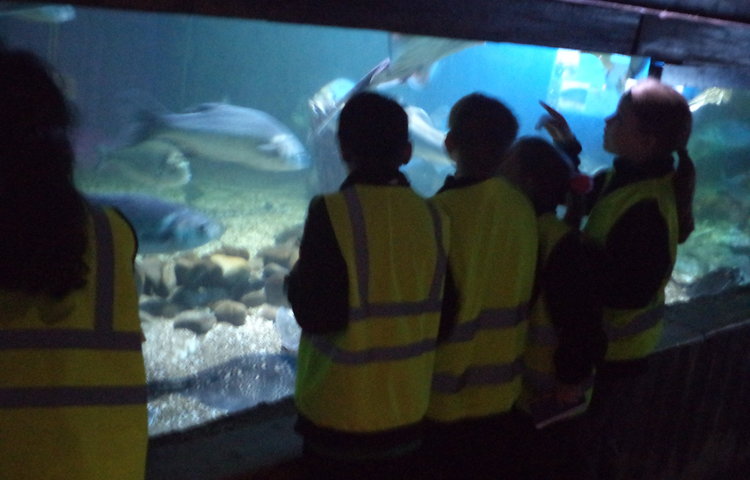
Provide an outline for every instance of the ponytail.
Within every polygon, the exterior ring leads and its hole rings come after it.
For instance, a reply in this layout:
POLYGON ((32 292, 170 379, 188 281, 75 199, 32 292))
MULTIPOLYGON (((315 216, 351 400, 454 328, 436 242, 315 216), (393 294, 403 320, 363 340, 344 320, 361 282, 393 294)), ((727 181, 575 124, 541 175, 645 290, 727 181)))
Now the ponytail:
POLYGON ((677 150, 678 158, 678 164, 673 177, 673 183, 675 194, 678 218, 678 243, 682 243, 686 241, 695 228, 692 207, 696 183, 696 173, 694 164, 685 147, 682 147, 677 150))

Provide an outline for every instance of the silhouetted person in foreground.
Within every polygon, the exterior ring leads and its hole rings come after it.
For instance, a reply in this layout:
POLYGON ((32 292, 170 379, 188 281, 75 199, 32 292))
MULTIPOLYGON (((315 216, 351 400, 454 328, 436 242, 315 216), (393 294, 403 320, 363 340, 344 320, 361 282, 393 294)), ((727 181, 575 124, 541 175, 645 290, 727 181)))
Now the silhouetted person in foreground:
POLYGON ((0 371, 0 478, 67 479, 144 479, 148 437, 145 378, 136 288, 132 270, 137 241, 129 225, 115 210, 95 208, 87 204, 72 182, 73 152, 69 138, 72 121, 71 110, 51 71, 35 56, 29 52, 0 50, 0 287, 0 371))

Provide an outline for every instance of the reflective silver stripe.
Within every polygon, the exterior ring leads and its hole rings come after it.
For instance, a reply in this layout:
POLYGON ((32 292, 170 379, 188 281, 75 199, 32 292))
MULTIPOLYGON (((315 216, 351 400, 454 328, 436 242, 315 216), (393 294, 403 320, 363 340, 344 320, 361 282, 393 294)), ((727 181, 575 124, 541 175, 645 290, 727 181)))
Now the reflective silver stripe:
POLYGON ((111 332, 107 333, 85 330, 57 329, 43 329, 41 330, 16 330, 0 331, 0 350, 19 349, 63 349, 68 348, 106 350, 124 350, 141 351, 141 337, 140 333, 111 332))
POLYGON ((530 324, 528 332, 530 343, 541 346, 548 346, 552 347, 557 345, 558 341, 558 337, 553 325, 546 325, 530 324))
POLYGON ((66 329, 50 329, 6 330, 0 332, 0 349, 41 349, 70 348, 112 350, 130 350, 137 351, 141 349, 141 333, 123 332, 115 332, 113 328, 114 286, 114 246, 112 233, 108 218, 102 209, 92 206, 89 210, 92 216, 97 245, 96 288, 94 330, 66 329))
POLYGON ((441 300, 434 300, 430 299, 418 302, 406 302, 383 304, 370 304, 364 307, 350 309, 350 321, 359 321, 373 317, 389 316, 404 316, 417 315, 427 313, 436 313, 441 311, 442 305, 441 300))
POLYGON ((350 187, 343 191, 352 227, 355 252, 355 257, 360 305, 367 307, 369 295, 369 254, 367 238, 366 225, 361 203, 354 187, 350 187))
POLYGON ((145 385, 140 386, 112 386, 104 387, 100 386, 82 387, 44 387, 4 388, 0 389, 0 408, 49 407, 126 405, 145 404, 147 400, 147 391, 145 385))
POLYGON ((499 365, 478 366, 470 368, 458 376, 442 373, 437 373, 433 376, 432 387, 432 391, 444 394, 453 394, 459 392, 467 387, 503 385, 510 382, 522 372, 522 363, 520 358, 509 364, 499 365))
POLYGON ((331 359, 334 363, 353 365, 362 365, 375 362, 379 362, 403 360, 413 358, 429 352, 435 349, 435 339, 426 339, 415 343, 390 347, 377 347, 359 351, 351 351, 345 350, 337 346, 334 342, 330 341, 328 335, 309 335, 303 333, 303 337, 307 339, 311 344, 323 354, 331 359))
POLYGON ((473 320, 457 325, 450 336, 446 341, 450 343, 463 342, 472 340, 480 330, 488 330, 509 328, 517 326, 524 320, 526 313, 527 305, 523 305, 515 308, 488 310, 484 311, 473 320))
POLYGON ((665 306, 661 305, 641 313, 635 317, 629 322, 621 327, 612 326, 609 322, 605 322, 605 329, 607 336, 610 341, 615 340, 620 340, 627 337, 633 336, 648 330, 657 325, 659 321, 663 318, 665 306))
POLYGON ((363 209, 355 188, 351 187, 343 191, 353 232, 360 307, 350 309, 350 321, 357 321, 363 320, 373 316, 405 316, 439 312, 442 307, 442 292, 445 276, 447 260, 443 244, 441 219, 437 211, 432 205, 427 204, 433 220, 437 250, 436 266, 428 299, 415 302, 400 302, 371 304, 369 300, 369 255, 366 229, 363 209))

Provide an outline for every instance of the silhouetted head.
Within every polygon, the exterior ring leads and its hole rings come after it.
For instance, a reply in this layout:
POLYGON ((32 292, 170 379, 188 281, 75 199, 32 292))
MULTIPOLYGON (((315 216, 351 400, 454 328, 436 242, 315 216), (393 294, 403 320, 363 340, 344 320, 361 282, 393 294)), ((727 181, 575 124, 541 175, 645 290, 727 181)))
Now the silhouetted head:
POLYGON ((500 168, 500 173, 517 185, 525 192, 534 205, 538 214, 554 211, 557 206, 564 203, 571 186, 571 180, 576 173, 573 164, 567 156, 543 138, 529 136, 518 139, 508 152, 507 159, 500 168))
POLYGON ((401 165, 406 164, 411 156, 411 145, 409 139, 407 114, 397 102, 380 94, 368 92, 355 95, 347 101, 339 116, 338 136, 342 157, 349 169, 375 174, 395 173, 401 165))
POLYGON ((462 98, 452 107, 449 117, 449 129, 445 142, 446 150, 457 163, 457 176, 488 177, 495 173, 503 158, 518 133, 518 123, 512 111, 497 99, 478 93, 472 93, 462 98))
POLYGON ((67 178, 72 174, 73 157, 68 135, 73 119, 72 111, 50 68, 31 52, 0 49, 0 114, 3 118, 0 124, 0 169, 7 180, 14 183, 43 182, 47 179, 67 178))
POLYGON ((57 298, 86 284, 88 268, 83 258, 88 241, 86 233, 86 213, 83 200, 73 184, 72 174, 74 157, 68 135, 72 122, 71 110, 50 68, 31 52, 0 49, 0 171, 0 272, 0 289, 49 294, 57 298))
POLYGON ((607 151, 627 158, 634 162, 638 162, 685 149, 691 132, 692 116, 688 103, 682 95, 671 87, 654 79, 646 79, 633 87, 622 96, 616 112, 606 119, 604 146, 607 151))

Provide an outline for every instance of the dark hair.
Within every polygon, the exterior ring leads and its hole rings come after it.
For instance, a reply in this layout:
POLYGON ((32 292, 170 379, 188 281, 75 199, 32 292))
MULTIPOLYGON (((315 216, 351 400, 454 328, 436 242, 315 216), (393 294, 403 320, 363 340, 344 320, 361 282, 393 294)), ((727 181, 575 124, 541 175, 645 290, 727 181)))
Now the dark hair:
POLYGON ((59 297, 85 285, 88 268, 83 259, 87 243, 85 226, 86 214, 84 201, 74 186, 72 176, 74 157, 68 134, 73 121, 71 110, 49 67, 31 52, 0 50, 0 115, 5 116, 0 126, 0 272, 0 289, 19 290, 31 293, 43 293, 59 297))
POLYGON ((409 143, 408 116, 402 107, 392 99, 373 92, 364 92, 352 96, 346 103, 340 114, 337 133, 344 161, 366 171, 379 172, 399 169, 402 159, 399 155, 409 143))
POLYGON ((541 137, 527 136, 518 139, 510 149, 508 157, 513 158, 518 162, 520 176, 526 179, 531 185, 531 199, 535 206, 538 213, 553 211, 559 205, 565 202, 566 196, 570 190, 570 182, 575 172, 575 168, 569 158, 554 146, 541 137))
POLYGON ((506 152, 516 137, 519 127, 516 117, 508 107, 498 100, 480 93, 473 93, 463 97, 455 103, 450 112, 448 126, 455 145, 463 152, 467 165, 465 165, 468 170, 486 171, 499 166, 506 152))
POLYGON ((657 142, 657 148, 664 153, 677 152, 679 161, 673 180, 675 190, 679 225, 678 242, 683 243, 694 229, 694 221, 692 211, 692 203, 694 195, 696 178, 695 168, 686 148, 692 130, 692 115, 687 100, 673 88, 654 79, 646 79, 635 86, 623 96, 630 104, 638 120, 640 131, 653 135, 657 142))

